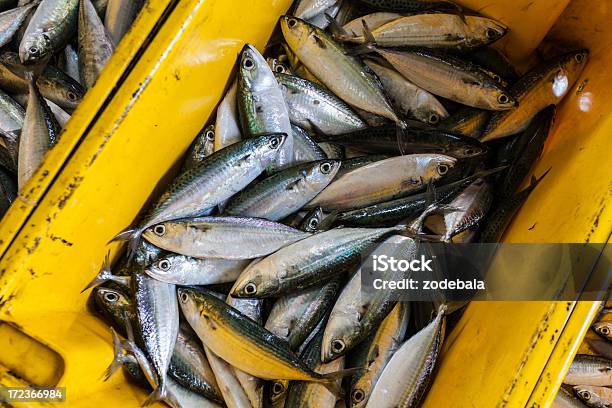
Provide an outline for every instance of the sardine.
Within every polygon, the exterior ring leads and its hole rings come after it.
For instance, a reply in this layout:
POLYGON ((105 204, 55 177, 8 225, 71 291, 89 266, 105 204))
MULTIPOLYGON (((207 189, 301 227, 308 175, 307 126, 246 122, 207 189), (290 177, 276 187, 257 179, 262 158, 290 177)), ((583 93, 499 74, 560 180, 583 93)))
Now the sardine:
MULTIPOLYGON (((78 106, 85 92, 79 83, 60 70, 48 64, 36 80, 36 84, 43 96, 57 104, 61 107, 71 112, 78 106)), ((10 93, 28 93, 29 89, 28 86, 27 73, 32 69, 20 63, 18 54, 9 51, 0 53, 0 87, 10 93)))
POLYGON ((145 273, 151 277, 164 282, 179 285, 207 285, 232 282, 235 281, 245 267, 249 264, 250 260, 238 260, 216 259, 206 258, 202 259, 194 258, 178 254, 168 253, 146 268, 145 273))
POLYGON ((19 140, 18 169, 18 184, 20 191, 41 163, 44 156, 50 147, 56 142, 60 129, 48 106, 40 94, 33 80, 30 80, 29 91, 28 107, 26 111, 23 128, 19 140))
POLYGON ((351 389, 350 393, 351 407, 356 408, 364 408, 374 387, 387 364, 402 343, 406 334, 410 313, 410 305, 407 303, 399 302, 382 322, 376 331, 372 340, 367 348, 367 354, 365 362, 365 366, 366 370, 353 376, 351 380, 351 389))
POLYGON ((350 105, 385 117, 403 126, 403 122, 396 114, 384 94, 379 83, 356 57, 348 55, 344 47, 336 42, 325 32, 295 17, 283 16, 281 20, 281 28, 286 41, 289 46, 303 64, 331 91, 350 105), (320 61, 325 61, 324 65, 320 61))
POLYGON ((78 24, 78 44, 80 83, 87 88, 91 88, 94 84, 104 67, 114 52, 114 46, 102 22, 90 0, 80 0, 78 24))
POLYGON ((286 167, 293 162, 293 139, 289 115, 280 86, 276 80, 274 75, 267 64, 263 56, 252 45, 246 44, 242 50, 239 63, 239 69, 237 99, 239 115, 244 136, 256 136, 266 133, 277 132, 286 134, 286 139, 274 161, 275 169, 286 167))
POLYGON ((317 162, 306 163, 283 170, 244 190, 229 201, 225 209, 225 214, 264 218, 275 221, 280 220, 297 211, 319 194, 333 179, 340 166, 340 161, 326 160, 317 162))
POLYGON ((445 309, 441 307, 435 319, 424 328, 401 345, 386 366, 377 382, 367 403, 366 407, 373 408, 396 408, 411 408, 418 407, 431 382, 432 376, 445 334, 445 309))
MULTIPOLYGON (((397 293, 391 290, 383 291, 362 291, 361 285, 366 263, 371 263, 369 256, 362 264, 360 269, 355 273, 340 295, 330 314, 329 320, 325 328, 321 357, 322 361, 326 362, 331 361, 345 354, 362 341, 375 330, 395 306, 397 302, 394 297, 397 293)), ((411 259, 415 257, 417 248, 416 242, 411 238, 400 236, 391 236, 381 243, 373 252, 381 256, 385 255, 390 258, 401 259, 411 259)), ((403 273, 390 271, 384 274, 383 280, 396 280, 403 277, 403 273)))
POLYGON ((377 74, 389 96, 391 103, 395 106, 396 110, 406 116, 411 116, 423 122, 428 123, 433 125, 448 117, 448 113, 442 104, 429 92, 415 85, 392 68, 388 68, 371 60, 366 60, 366 64, 377 74))
POLYGON ((586 408, 587 406, 582 403, 574 394, 563 387, 561 387, 555 397, 552 404, 552 408, 586 408))
POLYGON ((236 104, 237 92, 237 82, 235 79, 230 87, 217 109, 215 127, 215 131, 214 152, 218 151, 225 147, 240 141, 242 137, 241 134, 239 120, 237 102, 236 104))
POLYGON ((145 230, 143 236, 146 240, 160 248, 184 255, 198 258, 251 259, 267 255, 293 242, 311 236, 307 233, 272 221, 255 218, 223 216, 216 217, 204 217, 171 221, 156 224, 145 230))
POLYGON ((325 210, 347 210, 362 207, 405 196, 423 187, 430 181, 434 181, 445 175, 456 164, 456 159, 449 156, 434 154, 413 154, 378 161, 353 170, 334 181, 307 205, 308 209, 319 205, 325 210))
POLYGON ((31 3, 8 10, 0 13, 0 47, 4 46, 11 41, 16 32, 17 32, 30 13, 33 7, 37 6, 37 2, 31 2, 31 3))
POLYGON ((108 2, 104 19, 104 25, 108 31, 108 34, 114 45, 117 46, 127 31, 128 31, 143 5, 144 5, 144 1, 140 0, 108 0, 108 2))
POLYGON ((462 60, 458 57, 427 50, 399 51, 384 49, 373 46, 373 50, 384 58, 405 77, 416 85, 436 95, 473 107, 491 110, 507 110, 513 108, 516 104, 514 97, 502 87, 486 72, 481 68, 470 62, 462 60))
POLYGON ((546 106, 559 103, 574 85, 587 63, 589 51, 585 50, 580 50, 565 54, 534 68, 518 80, 509 91, 510 97, 517 101, 518 106, 506 112, 501 112, 493 114, 481 138, 482 142, 512 135, 525 130, 534 116, 546 106))
POLYGON ((341 134, 365 128, 367 126, 361 118, 344 102, 333 94, 317 84, 296 76, 279 73, 275 73, 275 77, 280 85, 288 110, 291 122, 307 130, 315 129, 327 135, 341 134))
POLYGON ((29 23, 19 46, 19 56, 22 63, 27 64, 34 64, 48 59, 51 55, 60 50, 67 44, 76 31, 77 27, 79 0, 42 0, 36 9, 29 23))
POLYGON ((591 328, 598 334, 602 337, 609 341, 612 341, 612 321, 600 321, 592 324, 591 328))
POLYGON ((353 373, 343 371, 326 374, 318 374, 306 366, 289 348, 288 344, 236 310, 203 290, 197 291, 187 288, 179 288, 179 300, 184 315, 205 345, 230 364, 239 369, 259 378, 271 380, 276 379, 283 379, 309 381, 331 384, 340 377, 353 373))
POLYGON ((291 349, 296 351, 314 329, 323 317, 331 308, 340 289, 341 283, 341 279, 335 279, 322 285, 309 288, 304 291, 282 297, 278 299, 271 310, 265 325, 267 330, 288 342, 291 349))
MULTIPOLYGON (((509 30, 506 26, 492 19, 476 15, 459 15, 455 13, 434 12, 430 13, 421 13, 403 16, 383 24, 375 28, 370 28, 373 37, 377 45, 383 47, 421 47, 450 49, 464 51, 490 44, 503 36, 509 30)), ((345 38, 348 42, 363 43, 367 41, 366 35, 345 38)))
POLYGON ((215 125, 208 125, 199 132, 186 155, 182 168, 183 172, 188 170, 198 165, 207 157, 214 153, 215 129, 215 125))
POLYGON ((283 294, 294 293, 330 279, 356 267, 363 251, 373 247, 376 243, 393 233, 398 233, 404 230, 405 226, 385 228, 342 228, 321 232, 287 246, 272 254, 262 259, 257 263, 246 268, 237 280, 231 292, 231 296, 253 298, 276 297, 283 294))
POLYGON ((612 389, 605 387, 597 386, 579 385, 574 387, 574 391, 579 398, 590 407, 595 408, 608 408, 612 406, 612 389))
POLYGON ((573 385, 612 386, 612 362, 605 358, 588 355, 577 355, 571 364, 568 372, 563 381, 564 384, 573 385))

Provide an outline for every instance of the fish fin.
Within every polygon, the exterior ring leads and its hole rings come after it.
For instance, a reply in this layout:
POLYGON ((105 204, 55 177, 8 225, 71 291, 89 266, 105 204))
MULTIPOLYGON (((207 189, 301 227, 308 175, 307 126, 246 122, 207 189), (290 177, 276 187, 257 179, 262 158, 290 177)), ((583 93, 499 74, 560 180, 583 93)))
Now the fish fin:
POLYGON ((376 46, 377 46, 375 38, 368 26, 366 20, 362 19, 363 32, 364 38, 364 43, 357 46, 349 51, 349 54, 353 56, 357 56, 374 52, 377 50, 376 46))
POLYGON ((121 232, 108 241, 107 245, 108 244, 115 242, 124 241, 128 241, 136 237, 137 235, 138 230, 136 229, 128 229, 121 232))
POLYGON ((307 118, 306 120, 309 124, 311 129, 315 136, 314 138, 316 142, 320 142, 325 141, 329 139, 328 137, 323 130, 314 123, 311 119, 307 118))
POLYGON ((128 361, 124 354, 125 350, 123 346, 123 343, 114 329, 111 326, 111 330, 113 341, 113 349, 114 357, 111 363, 104 372, 103 377, 103 381, 107 381, 124 363, 128 361))
MULTIPOLYGON (((143 407, 151 405, 156 402, 163 402, 165 399, 166 395, 166 389, 165 382, 161 382, 161 384, 155 388, 153 392, 149 395, 141 405, 143 407)), ((175 406, 179 406, 181 405, 177 405, 175 406)))
POLYGON ((333 38, 337 40, 344 41, 352 37, 349 34, 339 23, 336 19, 327 13, 324 13, 324 16, 329 23, 329 29, 331 33, 333 38))
POLYGON ((135 228, 133 229, 129 229, 121 232, 111 239, 108 244, 115 242, 125 241, 129 241, 127 255, 128 263, 132 260, 140 244, 143 228, 135 228))
POLYGON ((129 286, 132 279, 128 276, 117 276, 112 274, 110 263, 110 251, 106 254, 104 262, 101 269, 97 275, 84 287, 80 293, 82 293, 107 281, 112 281, 122 285, 129 286))
POLYGON ((531 176, 530 182, 529 186, 525 188, 522 192, 527 192, 529 193, 535 189, 540 182, 544 179, 547 174, 551 171, 552 167, 549 167, 539 178, 534 175, 531 176))
POLYGON ((484 170, 477 172, 471 176, 472 179, 483 178, 500 172, 510 167, 509 165, 504 165, 495 168, 484 170))

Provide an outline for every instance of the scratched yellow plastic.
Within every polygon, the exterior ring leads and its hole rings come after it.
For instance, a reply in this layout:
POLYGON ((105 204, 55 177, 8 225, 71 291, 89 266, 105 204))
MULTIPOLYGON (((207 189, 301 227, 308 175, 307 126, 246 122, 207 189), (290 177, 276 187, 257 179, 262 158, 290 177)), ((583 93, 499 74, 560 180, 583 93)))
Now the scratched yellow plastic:
MULTIPOLYGON (((130 35, 134 42, 115 58, 77 112, 62 143, 46 159, 47 176, 38 184, 32 183, 33 194, 0 225, 0 317, 59 353, 64 359, 64 373, 58 384, 67 388, 69 406, 138 406, 145 392, 126 383, 121 373, 105 384, 99 378, 112 357, 108 328, 86 310, 86 296, 77 293, 96 274, 105 253, 107 240, 132 222, 164 174, 173 166, 208 117, 221 96, 239 49, 246 40, 261 46, 267 41, 277 18, 289 5, 289 1, 242 0, 238 2, 206 0, 183 0, 179 2, 151 1, 141 24, 130 35), (153 22, 162 15, 163 24, 152 37, 153 22), (136 48, 143 51, 134 66, 122 61, 135 58, 136 48), (120 77, 123 82, 118 89, 111 89, 120 77), (99 101, 111 97, 110 105, 99 101)), ((582 79, 588 79, 578 95, 575 88, 560 110, 553 134, 535 171, 538 175, 552 166, 552 171, 532 195, 504 237, 507 242, 608 242, 612 221, 608 206, 611 182, 608 139, 612 129, 610 75, 605 72, 612 61, 610 14, 606 2, 573 1, 562 15, 568 0, 514 0, 467 0, 460 3, 506 22, 512 31, 500 46, 523 68, 533 61, 533 49, 555 23, 551 37, 591 48, 592 57, 582 79)), ((594 302, 569 303, 529 302, 471 304, 455 330, 449 336, 437 376, 425 403, 425 407, 497 407, 548 406, 597 306, 594 302)), ((0 367, 0 384, 20 384, 24 380, 13 377, 0 367)), ((0 361, 14 361, 5 356, 12 351, 1 348, 0 361)))
MULTIPOLYGON (((43 179, 30 200, 40 202, 35 209, 30 203, 21 205, 0 228, 0 236, 5 243, 0 264, 0 319, 13 323, 24 332, 59 353, 64 358, 64 373, 57 385, 67 387, 68 407, 110 406, 139 406, 144 399, 144 391, 128 384, 120 374, 104 384, 100 377, 113 356, 108 328, 86 310, 87 295, 78 293, 98 270, 110 238, 133 221, 161 178, 181 156, 220 100, 239 51, 247 40, 262 48, 269 38, 278 18, 289 7, 289 0, 243 0, 239 2, 220 0, 183 0, 175 2, 153 0, 147 4, 143 23, 133 29, 131 35, 142 38, 158 18, 163 18, 162 24, 155 36, 142 46, 144 50, 136 63, 128 68, 121 61, 131 49, 117 55, 80 108, 59 146, 49 155, 45 164, 55 179, 47 189, 43 179), (95 101, 113 90, 112 103, 102 106, 95 101), (122 69, 129 69, 119 89, 112 90, 122 69)), ((11 376, 3 370, 0 379, 1 384, 18 384, 21 379, 5 380, 11 376)), ((5 355, 12 351, 4 347, 0 352, 0 361, 14 361, 5 355)), ((30 346, 16 343, 15 351, 30 346)))

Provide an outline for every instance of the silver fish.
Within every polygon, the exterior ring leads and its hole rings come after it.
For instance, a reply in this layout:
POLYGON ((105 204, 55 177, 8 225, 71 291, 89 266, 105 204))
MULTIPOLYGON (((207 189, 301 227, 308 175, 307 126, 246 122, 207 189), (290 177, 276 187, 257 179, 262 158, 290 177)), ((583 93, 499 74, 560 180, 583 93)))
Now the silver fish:
POLYGON ((307 130, 315 129, 327 135, 337 135, 363 129, 368 126, 347 104, 330 92, 315 83, 296 76, 279 73, 275 73, 275 77, 280 85, 288 110, 291 122, 307 130))
POLYGON ((175 346, 179 328, 179 314, 175 286, 153 279, 142 273, 137 272, 133 276, 133 287, 139 333, 143 340, 146 351, 150 358, 153 367, 159 381, 158 386, 146 401, 153 402, 162 399, 166 392, 166 382, 168 369, 175 346))
POLYGON ((225 147, 240 141, 242 137, 241 135, 236 97, 237 93, 237 82, 235 79, 230 87, 217 109, 216 116, 215 131, 214 152, 218 151, 225 147))
POLYGON ((78 27, 78 45, 80 81, 86 88, 91 88, 115 50, 112 42, 106 31, 102 22, 90 0, 80 0, 78 27))
POLYGON ((179 285, 207 285, 231 282, 235 281, 245 267, 249 264, 250 260, 202 259, 194 258, 178 254, 168 253, 146 268, 145 273, 151 277, 164 282, 179 285))
POLYGON ((19 46, 19 55, 22 63, 31 64, 44 60, 51 56, 55 52, 63 48, 76 31, 77 27, 78 12, 79 0, 42 0, 31 19, 29 23, 19 46))
POLYGON ((287 137, 275 161, 275 168, 283 168, 293 163, 293 140, 289 114, 279 85, 264 58, 252 45, 246 44, 243 49, 240 56, 237 98, 238 108, 243 131, 247 135, 251 137, 265 133, 277 132, 286 134, 287 137))
POLYGON ((31 11, 37 4, 36 1, 23 6, 19 6, 13 9, 0 13, 0 47, 2 47, 11 41, 12 38, 24 22, 31 11))
POLYGON ((159 223, 145 230, 143 237, 149 242, 160 248, 185 255, 200 258, 249 259, 265 256, 293 242, 310 236, 310 234, 275 222, 256 218, 222 216, 224 217, 204 217, 159 223))

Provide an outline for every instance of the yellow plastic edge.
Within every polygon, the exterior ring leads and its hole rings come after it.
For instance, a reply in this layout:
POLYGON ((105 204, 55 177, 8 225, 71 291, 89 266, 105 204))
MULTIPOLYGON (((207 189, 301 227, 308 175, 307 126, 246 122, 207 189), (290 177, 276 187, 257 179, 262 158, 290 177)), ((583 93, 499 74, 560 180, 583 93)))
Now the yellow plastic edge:
POLYGON ((84 136, 88 127, 92 122, 108 98, 112 96, 119 81, 141 49, 147 45, 147 40, 167 9, 174 3, 169 0, 151 0, 146 3, 131 29, 126 35, 116 49, 114 54, 94 85, 86 94, 84 98, 62 131, 56 146, 48 152, 43 162, 22 190, 20 196, 5 215, 0 220, 0 257, 2 256, 30 215, 62 167, 84 136))
POLYGON ((262 49, 279 17, 290 6, 290 1, 249 0, 242 8, 231 2, 208 0, 178 1, 151 43, 140 57, 108 106, 96 118, 73 153, 0 260, 0 319, 17 323, 24 332, 58 352, 64 359, 66 371, 57 385, 66 387, 69 407, 88 407, 98 403, 125 406, 137 406, 144 400, 144 391, 127 383, 121 374, 104 383, 99 378, 112 358, 110 335, 107 327, 86 309, 87 295, 78 294, 84 285, 96 274, 106 251, 106 242, 133 221, 165 174, 171 170, 210 115, 223 93, 238 53, 247 40, 262 49))

